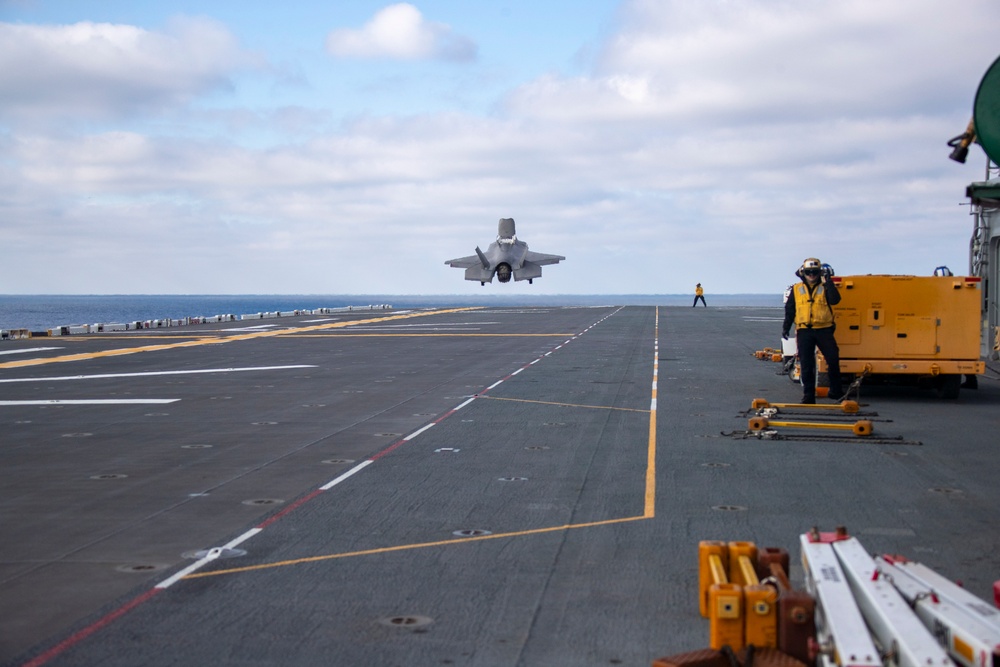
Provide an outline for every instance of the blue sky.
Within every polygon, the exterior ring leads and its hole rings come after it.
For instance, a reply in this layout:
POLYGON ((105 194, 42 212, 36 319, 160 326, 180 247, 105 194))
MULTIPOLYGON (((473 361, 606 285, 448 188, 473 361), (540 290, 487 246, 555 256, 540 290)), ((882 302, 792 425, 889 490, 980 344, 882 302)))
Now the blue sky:
POLYGON ((687 293, 699 281, 711 292, 780 292, 803 257, 818 255, 841 273, 929 273, 941 263, 964 272, 972 223, 964 204, 964 187, 985 175, 985 155, 975 146, 965 166, 948 160, 947 140, 965 130, 979 80, 996 57, 1000 7, 993 0, 903 1, 665 0, 477 3, 459 2, 123 2, 0 0, 0 260, 6 293, 687 293), (471 283, 443 263, 493 241, 499 217, 513 217, 532 250, 568 256, 532 286, 471 283))

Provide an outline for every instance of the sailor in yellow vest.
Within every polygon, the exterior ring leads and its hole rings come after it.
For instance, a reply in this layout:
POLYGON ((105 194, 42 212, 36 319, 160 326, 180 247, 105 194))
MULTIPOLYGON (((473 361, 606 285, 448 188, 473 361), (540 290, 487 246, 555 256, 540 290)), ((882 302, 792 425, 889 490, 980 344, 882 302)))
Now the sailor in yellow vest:
POLYGON ((835 323, 832 307, 840 302, 841 296, 834 282, 828 278, 832 277, 832 269, 815 258, 806 258, 795 274, 803 281, 791 287, 791 294, 785 304, 785 313, 781 337, 787 338, 793 323, 796 329, 796 341, 801 370, 801 381, 805 391, 801 403, 815 404, 816 365, 815 352, 817 348, 821 351, 829 369, 829 396, 838 402, 843 395, 839 365, 839 348, 834 337, 835 323))
POLYGON ((704 297, 704 291, 700 283, 697 283, 695 291, 695 297, 692 307, 696 307, 698 300, 701 300, 703 306, 707 307, 704 297))

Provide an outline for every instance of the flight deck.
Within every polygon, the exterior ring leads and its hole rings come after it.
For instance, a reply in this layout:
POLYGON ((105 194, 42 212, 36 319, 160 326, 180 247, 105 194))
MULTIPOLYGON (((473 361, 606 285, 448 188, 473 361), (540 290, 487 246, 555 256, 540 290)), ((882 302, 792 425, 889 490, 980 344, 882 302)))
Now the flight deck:
POLYGON ((996 484, 995 446, 1000 386, 992 370, 954 402, 914 389, 862 388, 861 402, 879 439, 765 438, 746 431, 752 399, 797 401, 801 389, 752 354, 778 337, 783 312, 776 308, 607 307, 463 308, 343 313, 157 330, 5 341, 0 347, 0 458, 6 475, 0 493, 0 662, 12 665, 332 664, 337 665, 647 665, 658 656, 704 647, 708 629, 698 610, 697 551, 700 540, 743 540, 790 548, 812 526, 846 525, 873 550, 908 553, 986 599, 1000 569, 1000 485, 996 484))

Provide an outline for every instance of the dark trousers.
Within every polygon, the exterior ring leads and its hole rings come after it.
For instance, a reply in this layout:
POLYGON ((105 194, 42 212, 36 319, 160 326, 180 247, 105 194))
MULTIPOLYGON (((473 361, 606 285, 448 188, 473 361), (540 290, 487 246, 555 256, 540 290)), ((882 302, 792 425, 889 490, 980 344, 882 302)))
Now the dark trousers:
POLYGON ((815 396, 816 366, 815 352, 817 347, 823 355, 829 370, 829 395, 833 398, 840 398, 843 394, 839 364, 839 348, 834 336, 834 327, 828 327, 819 329, 807 328, 798 329, 796 333, 797 347, 801 370, 801 378, 805 396, 815 396))
POLYGON ((693 302, 692 307, 696 306, 698 301, 701 300, 703 306, 707 307, 707 305, 703 296, 701 295, 696 295, 693 302))

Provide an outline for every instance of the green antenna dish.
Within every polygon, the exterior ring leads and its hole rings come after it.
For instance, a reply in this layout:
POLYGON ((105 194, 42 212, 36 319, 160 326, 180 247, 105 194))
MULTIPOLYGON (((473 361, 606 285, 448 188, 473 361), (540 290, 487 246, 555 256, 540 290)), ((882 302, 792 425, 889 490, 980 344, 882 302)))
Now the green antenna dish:
POLYGON ((1000 57, 990 67, 985 74, 978 88, 974 104, 973 116, 977 141, 983 148, 989 158, 995 163, 1000 164, 1000 57))

